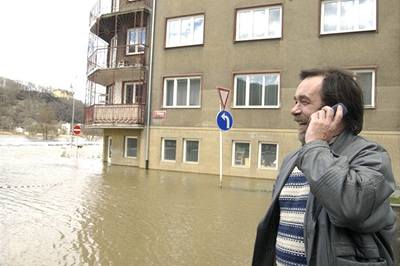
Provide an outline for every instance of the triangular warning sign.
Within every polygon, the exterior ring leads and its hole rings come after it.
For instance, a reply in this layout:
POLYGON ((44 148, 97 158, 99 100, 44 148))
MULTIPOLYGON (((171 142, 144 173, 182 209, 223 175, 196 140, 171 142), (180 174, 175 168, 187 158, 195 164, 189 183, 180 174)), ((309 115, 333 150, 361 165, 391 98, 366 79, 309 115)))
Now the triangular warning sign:
POLYGON ((217 87, 219 93, 221 105, 223 108, 224 109, 225 109, 230 92, 230 89, 225 88, 221 87, 217 87))

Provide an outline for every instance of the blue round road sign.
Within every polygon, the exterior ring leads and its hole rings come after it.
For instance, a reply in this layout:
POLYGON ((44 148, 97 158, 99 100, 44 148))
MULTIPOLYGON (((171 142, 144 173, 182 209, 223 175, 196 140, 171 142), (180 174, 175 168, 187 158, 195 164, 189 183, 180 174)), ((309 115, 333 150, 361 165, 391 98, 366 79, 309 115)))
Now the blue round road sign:
POLYGON ((218 127, 222 130, 225 131, 227 131, 232 128, 233 124, 233 118, 231 114, 227 111, 220 111, 217 115, 216 119, 218 127))

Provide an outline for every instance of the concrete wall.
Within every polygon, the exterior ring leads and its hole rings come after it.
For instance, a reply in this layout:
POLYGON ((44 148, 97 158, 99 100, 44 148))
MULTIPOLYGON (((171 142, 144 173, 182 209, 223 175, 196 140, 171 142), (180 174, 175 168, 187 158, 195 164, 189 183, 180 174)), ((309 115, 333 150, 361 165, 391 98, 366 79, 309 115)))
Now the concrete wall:
POLYGON ((376 109, 366 111, 365 130, 375 130, 396 131, 400 129, 400 119, 391 120, 387 117, 400 117, 400 94, 396 92, 400 91, 400 26, 400 2, 396 0, 378 1, 378 31, 324 36, 319 36, 319 0, 295 1, 280 1, 264 0, 242 1, 238 0, 226 1, 205 0, 201 1, 188 1, 167 0, 158 2, 156 13, 155 57, 152 106, 153 110, 162 109, 163 77, 168 76, 194 74, 202 75, 201 109, 167 109, 167 119, 154 125, 167 126, 210 126, 214 124, 215 111, 218 107, 219 101, 215 87, 218 85, 233 88, 233 76, 235 72, 278 71, 281 75, 281 106, 276 109, 232 109, 237 126, 248 128, 294 129, 295 125, 288 111, 292 107, 294 90, 298 83, 298 74, 301 69, 330 65, 348 68, 365 66, 376 68, 376 109), (271 4, 274 3, 283 3, 283 38, 276 40, 234 42, 235 8, 271 4), (200 46, 173 48, 164 48, 166 18, 198 13, 205 13, 205 31, 204 44, 200 46))
POLYGON ((117 165, 122 165, 137 166, 144 167, 144 156, 145 158, 144 147, 145 143, 144 142, 143 129, 104 129, 104 146, 103 155, 104 161, 107 161, 107 152, 108 146, 107 148, 108 137, 111 136, 112 138, 112 154, 111 163, 117 165), (128 158, 124 157, 124 146, 125 136, 137 137, 138 141, 137 158, 128 158))
MULTIPOLYGON (((215 127, 213 128, 161 127, 151 127, 150 150, 150 168, 155 169, 179 171, 198 172, 212 174, 219 174, 219 132, 215 127), (190 164, 183 162, 183 145, 184 139, 198 139, 200 144, 199 151, 199 164, 190 164), (177 143, 176 153, 177 157, 175 162, 165 162, 161 161, 161 147, 163 138, 167 138, 176 139, 177 143)), ((278 144, 278 167, 280 167, 284 157, 290 152, 294 150, 300 146, 297 136, 297 130, 285 130, 241 129, 234 129, 223 134, 223 174, 226 175, 258 178, 275 179, 277 174, 277 169, 262 169, 258 168, 259 147, 259 142, 278 144), (232 166, 232 153, 233 141, 244 141, 250 143, 250 164, 249 168, 243 167, 232 166)), ((387 133, 383 135, 379 132, 363 132, 362 136, 379 143, 386 148, 391 157, 393 170, 398 184, 400 184, 400 166, 399 161, 400 137, 400 133, 387 133)))

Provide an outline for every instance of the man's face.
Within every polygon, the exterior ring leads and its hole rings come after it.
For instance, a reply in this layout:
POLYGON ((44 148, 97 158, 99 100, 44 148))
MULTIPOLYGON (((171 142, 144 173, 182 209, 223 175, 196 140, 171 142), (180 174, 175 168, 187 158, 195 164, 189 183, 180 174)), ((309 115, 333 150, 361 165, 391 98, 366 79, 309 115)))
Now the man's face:
POLYGON ((300 82, 297 88, 295 93, 294 100, 295 104, 291 110, 291 114, 294 116, 294 120, 297 122, 299 127, 298 132, 298 137, 300 141, 304 146, 305 142, 305 134, 308 127, 311 114, 319 110, 323 105, 320 92, 321 92, 323 77, 321 76, 316 76, 307 78, 300 82))

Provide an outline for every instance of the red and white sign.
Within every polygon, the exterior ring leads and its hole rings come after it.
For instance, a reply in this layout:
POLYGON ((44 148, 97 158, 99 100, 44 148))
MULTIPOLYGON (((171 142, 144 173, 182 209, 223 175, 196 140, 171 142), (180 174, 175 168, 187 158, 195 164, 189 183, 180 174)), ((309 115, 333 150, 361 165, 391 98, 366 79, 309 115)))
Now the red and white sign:
POLYGON ((166 110, 156 110, 154 111, 153 112, 153 116, 151 116, 155 119, 164 119, 166 116, 166 110))
POLYGON ((217 87, 219 94, 220 98, 220 102, 223 109, 225 109, 230 92, 230 89, 221 87, 217 87))
POLYGON ((79 126, 78 124, 74 126, 73 129, 73 134, 76 135, 80 135, 81 131, 81 129, 80 124, 79 126))

